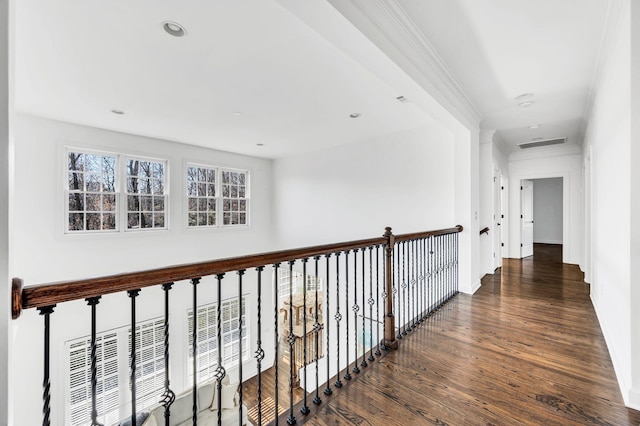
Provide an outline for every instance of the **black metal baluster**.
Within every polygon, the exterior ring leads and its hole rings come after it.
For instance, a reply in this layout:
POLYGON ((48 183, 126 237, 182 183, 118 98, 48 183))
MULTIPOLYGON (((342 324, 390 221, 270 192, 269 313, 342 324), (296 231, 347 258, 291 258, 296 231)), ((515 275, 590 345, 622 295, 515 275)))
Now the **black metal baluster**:
POLYGON ((243 358, 242 354, 243 350, 242 342, 243 334, 243 279, 242 279, 246 271, 244 269, 237 271, 238 279, 238 311, 239 315, 238 322, 238 354, 239 358, 238 365, 238 370, 239 380, 238 389, 239 421, 239 426, 242 426, 243 410, 243 358))
POLYGON ((131 300, 131 339, 130 362, 130 373, 131 395, 132 399, 131 404, 131 422, 132 426, 136 426, 136 363, 137 365, 136 358, 136 297, 140 294, 140 289, 135 289, 127 292, 131 300))
MULTIPOLYGON (((368 300, 369 306, 369 315, 370 313, 369 322, 370 329, 369 332, 370 348, 370 352, 368 358, 370 362, 375 359, 373 355, 374 348, 373 331, 373 305, 375 304, 375 300, 373 298, 373 245, 369 249, 369 296, 368 300)), ((364 325, 363 328, 364 331, 364 325)))
POLYGON ((423 322, 424 311, 423 284, 423 257, 422 244, 425 239, 421 238, 416 241, 417 265, 417 293, 418 297, 417 306, 417 323, 420 324, 423 322))
POLYGON ((407 264, 407 242, 403 240, 402 245, 402 287, 404 303, 403 315, 404 321, 403 320, 404 328, 402 332, 403 336, 407 336, 407 327, 409 323, 409 294, 408 290, 409 280, 409 270, 407 264))
POLYGON ((416 276, 416 240, 409 241, 409 248, 411 263, 411 281, 410 279, 412 297, 411 310, 411 328, 412 330, 416 328, 416 313, 417 309, 416 288, 417 279, 416 276))
POLYGON ((303 269, 303 312, 304 310, 303 319, 303 372, 304 384, 303 405, 300 410, 303 415, 307 415, 310 411, 307 402, 307 330, 307 265, 308 259, 302 259, 303 269))
POLYGON ((293 404, 294 367, 294 347, 296 342, 296 338, 294 334, 293 325, 293 266, 296 261, 289 261, 289 333, 287 337, 287 340, 289 344, 289 398, 289 415, 286 422, 290 425, 297 423, 294 415, 293 404))
POLYGON ((361 367, 367 367, 368 365, 365 358, 366 352, 366 334, 365 311, 365 281, 365 253, 366 249, 362 247, 361 254, 361 266, 362 270, 361 272, 362 294, 362 305, 361 303, 362 309, 362 356, 361 367))
MULTIPOLYGON (((335 253, 336 259, 336 313, 334 317, 336 321, 336 334, 337 338, 336 353, 336 364, 337 368, 335 387, 339 388, 343 385, 340 379, 340 321, 342 320, 342 316, 340 312, 340 289, 339 264, 340 252, 335 253)), ((327 337, 327 345, 329 348, 329 341, 327 337)))
POLYGON ((459 237, 458 233, 456 233, 455 238, 455 286, 456 294, 459 290, 459 272, 458 268, 459 262, 459 237))
POLYGON ((346 363, 344 379, 347 380, 351 380, 351 375, 349 371, 350 364, 349 359, 349 352, 350 348, 349 341, 349 316, 348 312, 349 306, 349 264, 348 260, 350 251, 348 249, 345 253, 345 298, 346 320, 346 330, 345 334, 346 348, 345 352, 346 354, 346 363))
MULTIPOLYGON (((315 379, 316 387, 315 396, 313 400, 313 404, 319 405, 322 401, 319 395, 319 334, 322 328, 318 320, 318 311, 320 306, 318 298, 318 290, 319 274, 318 263, 321 256, 314 256, 314 268, 315 290, 315 308, 314 325, 313 329, 314 331, 315 365, 315 379)), ((328 294, 325 290, 325 293, 328 299, 328 294)))
POLYGON ((428 316, 430 316, 432 312, 433 304, 433 241, 434 237, 430 236, 428 240, 428 269, 427 274, 428 296, 428 316))
MULTIPOLYGON (((329 292, 330 288, 330 260, 331 254, 325 254, 326 264, 325 262, 326 270, 325 272, 326 286, 325 292, 326 296, 326 309, 325 313, 323 317, 323 321, 326 325, 326 352, 325 356, 326 360, 326 375, 327 373, 326 387, 324 390, 325 395, 332 395, 332 390, 330 386, 330 341, 329 337, 330 327, 330 323, 328 320, 330 313, 329 292)), ((339 366, 339 360, 338 363, 339 366)))
POLYGON ((98 296, 85 299, 87 303, 91 308, 91 332, 90 355, 91 388, 91 426, 102 426, 97 419, 98 414, 97 407, 97 365, 96 320, 96 305, 99 303, 101 296, 98 296))
POLYGON ((447 253, 448 261, 447 259, 448 277, 448 299, 451 299, 452 295, 452 257, 452 253, 451 248, 452 250, 451 240, 452 234, 448 234, 447 237, 447 249, 448 255, 447 253))
MULTIPOLYGON (((261 303, 262 281, 262 273, 264 269, 264 265, 256 268, 257 274, 257 347, 255 355, 257 366, 257 403, 258 411, 257 413, 258 425, 262 425, 262 369, 261 364, 265 355, 262 346, 261 323, 262 308, 261 303)), ((275 303, 276 309, 278 305, 277 300, 275 303)))
POLYGON ((439 291, 438 308, 442 307, 443 302, 444 288, 444 258, 443 241, 443 237, 439 236, 438 240, 439 268, 439 291))
POLYGON ((164 352, 165 374, 165 388, 160 401, 164 407, 165 426, 169 426, 170 422, 170 408, 175 400, 175 394, 170 388, 169 359, 169 291, 171 290, 173 283, 162 284, 162 288, 165 294, 164 302, 165 300, 164 313, 165 311, 164 321, 164 352))
MULTIPOLYGON (((379 250, 380 246, 378 244, 376 247, 376 334, 377 346, 376 355, 380 356, 381 352, 380 333, 380 299, 379 276, 379 250)), ((385 297, 386 293, 384 293, 383 298, 383 305, 385 302, 385 297)), ((383 264, 384 267, 384 261, 383 264)), ((383 347, 384 350, 384 344, 383 347)))
POLYGON ((274 273, 276 282, 274 286, 274 344, 275 348, 274 371, 274 388, 275 394, 274 403, 275 407, 274 422, 276 426, 278 425, 279 419, 278 421, 279 413, 278 409, 279 405, 279 396, 278 373, 279 345, 279 293, 279 278, 278 271, 281 264, 277 263, 274 266, 274 273))
MULTIPOLYGON (((217 422, 218 426, 222 426, 222 382, 226 374, 226 372, 222 364, 222 326, 221 328, 222 316, 221 314, 222 310, 221 284, 225 274, 221 273, 216 275, 217 283, 217 299, 216 326, 217 348, 217 363, 216 372, 213 374, 216 380, 217 394, 219 397, 217 399, 217 422)), ((276 352, 276 363, 277 361, 277 350, 276 352)), ((276 416, 276 424, 277 422, 277 414, 276 416)), ((194 322, 196 318, 194 315, 194 322)), ((194 323, 194 329, 196 328, 194 323)), ((276 373, 276 379, 277 377, 277 371, 276 373)))
POLYGON ((421 297, 422 308, 420 311, 420 322, 423 322, 427 317, 427 251, 426 246, 427 242, 427 238, 422 238, 420 241, 420 284, 422 291, 422 299, 421 297))
POLYGON ((197 368, 198 350, 198 344, 197 340, 198 334, 198 317, 197 294, 197 286, 201 279, 199 278, 194 278, 191 280, 192 288, 192 306, 194 318, 194 321, 192 333, 192 348, 193 356, 192 365, 193 371, 192 394, 192 420, 193 426, 197 426, 198 404, 197 386, 198 380, 197 381, 198 372, 197 368))
POLYGON ((43 419, 42 426, 50 426, 51 422, 50 418, 51 414, 50 399, 51 401, 50 387, 51 389, 50 380, 50 316, 54 311, 55 305, 38 308, 39 313, 44 316, 44 348, 43 383, 43 419))
POLYGON ((360 249, 354 249, 354 263, 353 267, 354 271, 354 283, 353 287, 354 299, 354 303, 352 307, 354 314, 354 352, 355 352, 353 372, 357 373, 361 372, 358 366, 358 332, 357 328, 358 324, 358 313, 360 309, 358 304, 357 289, 357 254, 360 249))
POLYGON ((402 305, 402 290, 401 292, 402 285, 400 266, 401 265, 400 258, 401 251, 400 248, 401 244, 399 241, 395 246, 396 260, 394 267, 396 271, 396 275, 397 289, 394 282, 394 294, 398 293, 396 299, 397 303, 396 312, 396 317, 398 321, 396 324, 396 328, 398 329, 397 336, 398 340, 403 338, 402 331, 402 313, 401 309, 402 305))

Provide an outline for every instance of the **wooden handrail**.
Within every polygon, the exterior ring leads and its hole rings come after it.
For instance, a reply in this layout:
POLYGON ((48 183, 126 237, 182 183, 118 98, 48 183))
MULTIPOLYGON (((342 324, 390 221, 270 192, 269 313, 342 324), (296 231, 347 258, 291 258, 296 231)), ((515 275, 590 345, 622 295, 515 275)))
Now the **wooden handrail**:
MULTIPOLYGON (((337 243, 244 256, 180 265, 101 277, 34 285, 23 287, 22 279, 14 278, 12 285, 11 309, 13 319, 17 319, 23 309, 36 308, 55 305, 59 303, 83 299, 179 281, 253 268, 323 255, 377 245, 386 245, 388 240, 386 236, 373 238, 337 243)), ((460 232, 464 229, 459 225, 453 228, 399 235, 394 237, 396 242, 460 232)))

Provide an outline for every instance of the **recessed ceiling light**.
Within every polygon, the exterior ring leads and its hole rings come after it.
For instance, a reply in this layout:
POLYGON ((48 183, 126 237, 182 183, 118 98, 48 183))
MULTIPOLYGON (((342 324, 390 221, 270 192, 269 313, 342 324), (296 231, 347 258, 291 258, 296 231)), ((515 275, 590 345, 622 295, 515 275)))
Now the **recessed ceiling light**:
POLYGON ((235 116, 239 116, 243 114, 240 112, 233 112, 234 117, 235 116))
POLYGON ((529 99, 533 97, 535 95, 532 93, 525 93, 520 95, 515 98, 516 101, 524 101, 529 99))
POLYGON ((170 35, 176 37, 182 37, 186 35, 186 31, 184 27, 176 22, 167 21, 163 23, 163 27, 164 31, 168 33, 170 35))
POLYGON ((528 129, 532 130, 540 128, 540 124, 536 124, 529 126, 528 129))
POLYGON ((111 112, 118 115, 122 115, 125 113, 121 110, 112 109, 111 112))
POLYGON ((256 145, 260 147, 263 147, 264 145, 264 143, 257 143, 256 145))
POLYGON ((348 116, 351 118, 358 118, 362 115, 359 113, 353 113, 348 116))
POLYGON ((530 107, 535 102, 531 101, 525 101, 520 103, 517 105, 523 108, 530 107))

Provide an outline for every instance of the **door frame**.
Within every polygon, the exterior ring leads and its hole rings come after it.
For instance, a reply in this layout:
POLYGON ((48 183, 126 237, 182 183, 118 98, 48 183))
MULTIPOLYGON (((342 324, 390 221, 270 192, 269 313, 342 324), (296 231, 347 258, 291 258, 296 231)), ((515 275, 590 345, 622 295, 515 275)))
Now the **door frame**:
MULTIPOLYGON (((523 180, 530 180, 550 178, 563 178, 563 238, 563 263, 567 263, 569 259, 569 253, 573 252, 574 248, 570 246, 569 230, 570 228, 569 220, 570 216, 570 173, 568 172, 553 172, 530 174, 517 175, 510 178, 512 181, 519 182, 523 180)), ((522 258, 521 248, 522 222, 520 218, 522 211, 522 205, 520 185, 511 187, 510 195, 512 196, 511 206, 511 210, 515 210, 518 214, 513 214, 509 223, 509 232, 511 243, 510 258, 522 258)))

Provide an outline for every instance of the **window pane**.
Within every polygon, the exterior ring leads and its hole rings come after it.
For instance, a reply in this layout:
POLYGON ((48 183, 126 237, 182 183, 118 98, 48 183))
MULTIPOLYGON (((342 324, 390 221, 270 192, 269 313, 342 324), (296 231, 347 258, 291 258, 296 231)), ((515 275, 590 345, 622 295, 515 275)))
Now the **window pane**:
POLYGON ((150 196, 141 196, 140 199, 140 210, 148 212, 153 210, 152 205, 152 197, 150 196))
POLYGON ((143 228, 153 228, 152 213, 142 213, 141 216, 140 223, 140 227, 143 228))
POLYGON ((116 209, 116 196, 114 195, 102 195, 102 210, 105 211, 115 211, 116 209))
POLYGON ((197 213, 192 213, 191 211, 188 215, 188 226, 197 226, 197 213))
POLYGON ((117 168, 117 157, 113 155, 108 155, 96 153, 67 152, 68 186, 70 193, 66 194, 69 212, 86 213, 81 215, 77 214, 68 217, 67 230, 72 231, 87 230, 96 231, 106 229, 115 229, 117 216, 113 213, 109 217, 109 223, 105 226, 102 212, 112 212, 116 212, 117 184, 116 176, 117 168), (89 215, 85 212, 94 212, 89 215))
POLYGON ((83 211, 84 209, 84 195, 81 193, 72 193, 70 194, 69 195, 69 211, 83 211))
POLYGON ((140 197, 139 196, 129 195, 128 197, 127 195, 128 204, 127 202, 127 207, 129 211, 139 211, 140 207, 140 200, 139 202, 140 197))
POLYGON ((203 183, 199 183, 198 186, 198 196, 206 196, 207 194, 207 185, 203 183))
POLYGON ((134 229, 139 228, 140 224, 140 215, 137 213, 129 213, 128 216, 128 228, 130 229, 134 229))
POLYGON ((115 214, 111 213, 107 213, 103 214, 103 224, 102 229, 107 230, 114 230, 116 229, 116 225, 115 214))
POLYGON ((244 213, 240 213, 239 216, 239 224, 247 224, 246 219, 246 214, 244 213))
POLYGON ((89 211, 100 211, 101 206, 100 199, 100 195, 98 194, 87 194, 86 197, 86 210, 89 211))
POLYGON ((208 225, 212 226, 215 225, 216 225, 216 214, 214 213, 209 213, 208 216, 208 225))
POLYGON ((83 171, 84 157, 82 153, 74 153, 70 152, 69 154, 68 152, 68 170, 73 171, 83 171))
POLYGON ((84 230, 84 214, 82 213, 70 213, 69 216, 69 230, 71 231, 84 230))
POLYGON ((207 214, 205 213, 199 213, 198 216, 198 226, 202 226, 207 225, 207 214))
POLYGON ((157 213, 153 215, 154 223, 154 227, 159 228, 163 228, 165 225, 164 218, 164 214, 157 214, 157 213))
POLYGON ((201 211, 206 211, 208 203, 206 198, 200 198, 202 199, 198 199, 198 210, 201 211))
POLYGON ((164 213, 164 197, 154 197, 154 211, 158 212, 159 211, 163 211, 164 213))
POLYGON ((96 174, 101 173, 101 169, 102 157, 97 155, 89 154, 85 154, 85 172, 92 173, 96 174))
POLYGON ((99 213, 89 213, 86 215, 87 221, 87 230, 100 230, 101 228, 101 218, 99 213))
POLYGON ((215 211, 216 209, 216 199, 209 199, 208 202, 208 210, 211 211, 215 211))
POLYGON ((69 173, 69 190, 78 190, 83 191, 84 189, 84 175, 81 173, 69 173))
POLYGON ((189 198, 188 201, 188 210, 191 211, 197 211, 197 205, 198 199, 196 198, 189 198))

